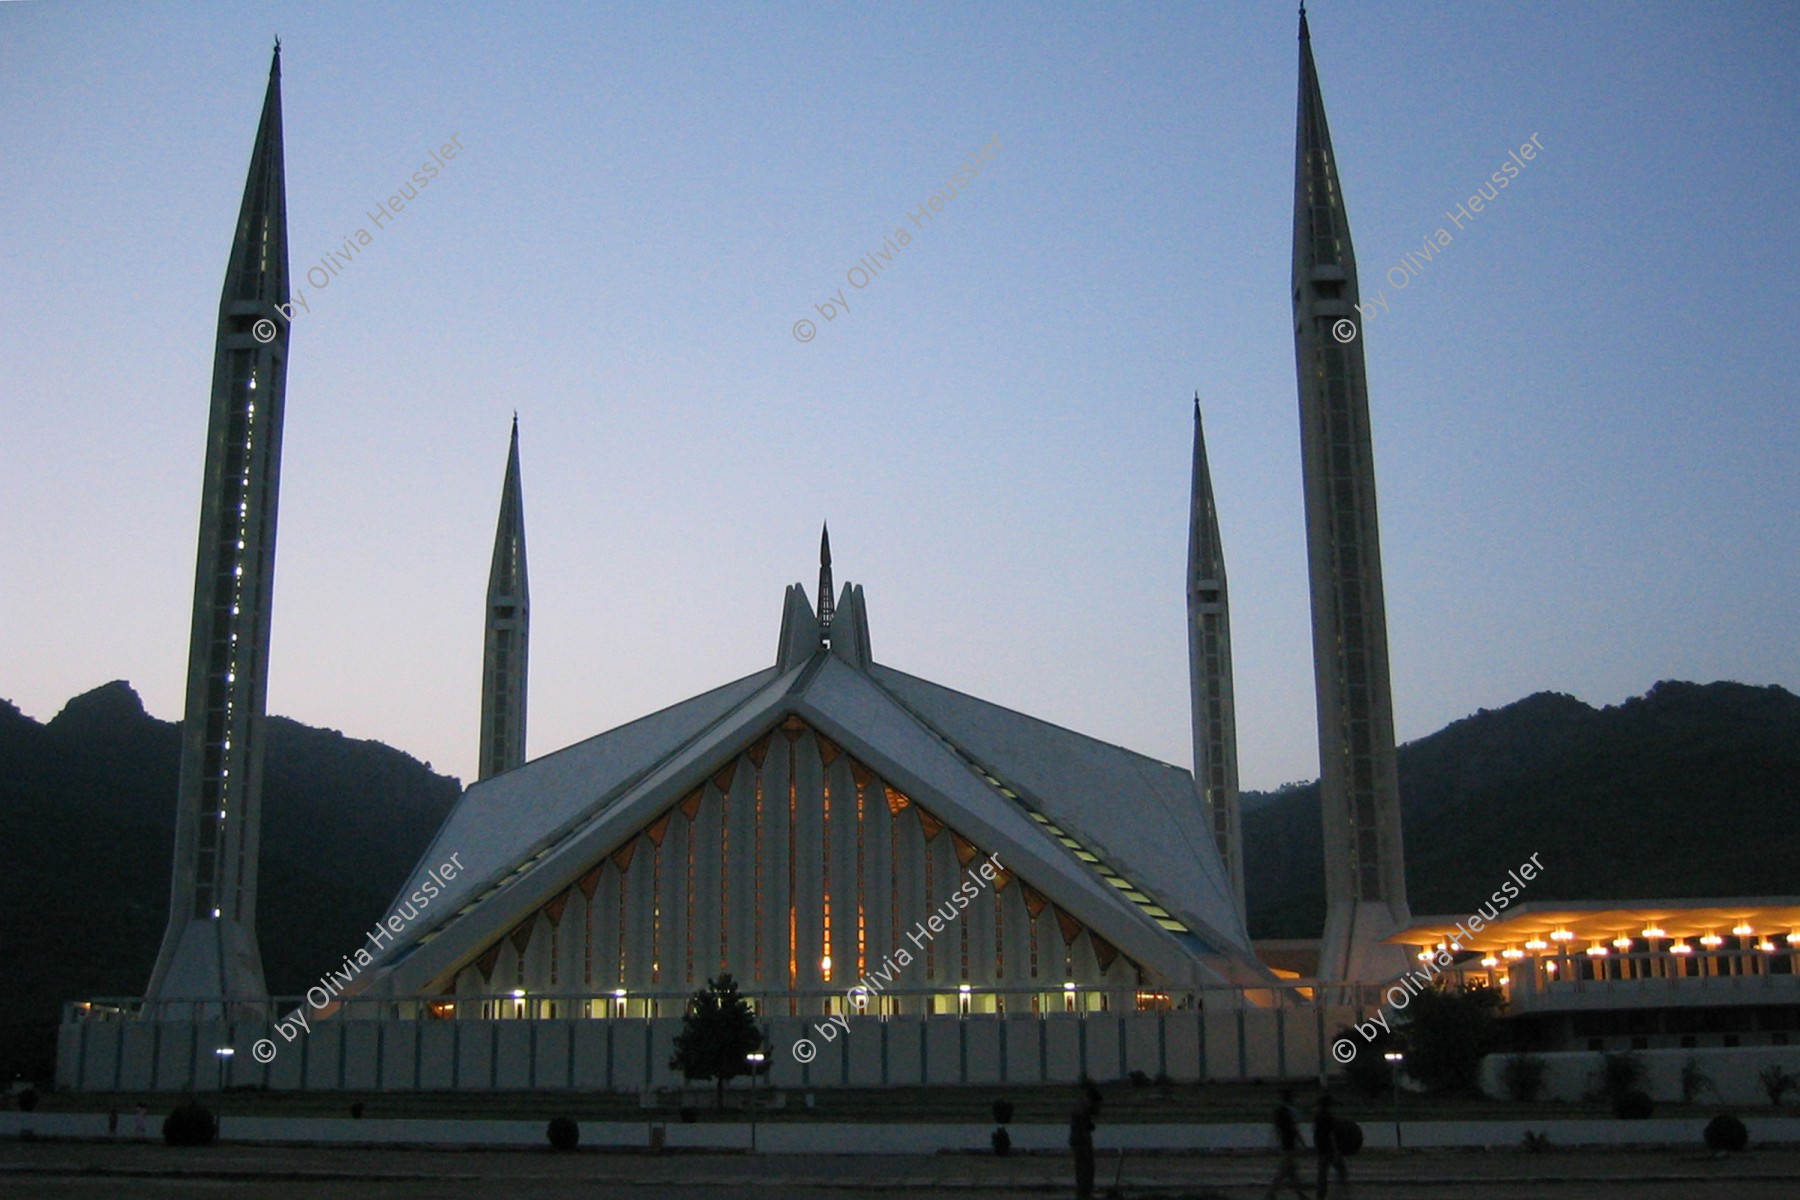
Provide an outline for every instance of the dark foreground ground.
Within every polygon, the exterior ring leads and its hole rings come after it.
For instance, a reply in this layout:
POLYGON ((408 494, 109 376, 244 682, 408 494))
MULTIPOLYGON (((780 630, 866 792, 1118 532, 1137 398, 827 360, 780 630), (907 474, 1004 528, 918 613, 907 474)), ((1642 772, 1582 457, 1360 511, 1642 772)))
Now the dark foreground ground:
MULTIPOLYGON (((446 1151, 240 1146, 179 1150, 152 1144, 0 1143, 0 1196, 52 1200, 99 1200, 116 1197, 306 1200, 554 1200, 601 1197, 695 1200, 745 1193, 830 1200, 876 1195, 1005 1198, 1073 1195, 1070 1160, 1050 1155, 893 1157, 882 1156, 750 1157, 744 1155, 510 1151, 446 1151)), ((1723 1159, 1688 1150, 1503 1152, 1456 1151, 1373 1154, 1351 1160, 1352 1197, 1470 1197, 1479 1200, 1583 1200, 1590 1197, 1631 1197, 1646 1200, 1793 1200, 1800 1195, 1800 1149, 1757 1150, 1723 1159)), ((1098 1175, 1103 1195, 1119 1172, 1122 1197, 1260 1197, 1277 1164, 1273 1154, 1128 1156, 1102 1158, 1098 1175)))

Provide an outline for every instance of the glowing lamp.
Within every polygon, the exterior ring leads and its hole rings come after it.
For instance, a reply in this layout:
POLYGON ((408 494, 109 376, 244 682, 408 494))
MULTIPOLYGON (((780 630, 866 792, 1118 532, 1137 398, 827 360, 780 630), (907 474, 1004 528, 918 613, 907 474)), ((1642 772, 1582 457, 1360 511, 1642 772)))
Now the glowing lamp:
POLYGON ((1754 928, 1745 922, 1733 927, 1731 932, 1735 935, 1741 937, 1746 937, 1751 936, 1754 932, 1754 928))
POLYGON ((1609 955, 1609 948, 1603 943, 1597 942, 1586 949, 1586 953, 1591 956, 1598 957, 1609 955))
POLYGON ((1710 948, 1718 947, 1723 944, 1723 937, 1713 933, 1708 933, 1699 939, 1701 944, 1710 948))
POLYGON ((1534 938, 1525 942, 1525 949, 1533 951, 1542 951, 1548 949, 1548 943, 1540 938, 1534 938))
POLYGON ((1612 945, 1616 948, 1622 951, 1627 951, 1631 948, 1632 940, 1628 935, 1622 934, 1613 940, 1612 945))
POLYGON ((1565 929, 1560 929, 1553 932, 1551 935, 1552 940, 1560 942, 1567 942, 1573 940, 1575 936, 1572 931, 1565 929))
POLYGON ((1691 954, 1694 948, 1683 940, 1676 940, 1669 948, 1669 952, 1675 954, 1691 954))
POLYGON ((1642 932, 1642 936, 1646 939, 1659 939, 1668 937, 1666 931, 1657 926, 1653 925, 1645 928, 1642 932))
POLYGON ((1481 960, 1481 965, 1488 968, 1492 968, 1498 965, 1500 960, 1492 954, 1487 954, 1481 960))

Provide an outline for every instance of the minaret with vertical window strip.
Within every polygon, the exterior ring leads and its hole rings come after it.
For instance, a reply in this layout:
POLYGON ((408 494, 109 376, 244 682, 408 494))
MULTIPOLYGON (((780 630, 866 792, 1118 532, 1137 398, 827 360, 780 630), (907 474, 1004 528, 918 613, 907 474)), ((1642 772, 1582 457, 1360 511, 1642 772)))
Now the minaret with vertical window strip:
POLYGON ((487 591, 478 779, 487 779, 519 766, 525 761, 529 612, 529 594, 520 469, 518 422, 514 417, 487 591))
POLYGON ((147 999, 257 1000, 266 992, 255 926, 267 673, 289 325, 278 309, 289 301, 279 50, 276 46, 219 307, 203 487, 179 782, 170 918, 147 992, 147 999))
POLYGON ((1370 421, 1355 259, 1304 10, 1301 14, 1292 287, 1316 687, 1327 910, 1319 973, 1324 980, 1377 981, 1402 973, 1408 964, 1398 949, 1382 942, 1408 922, 1370 421))

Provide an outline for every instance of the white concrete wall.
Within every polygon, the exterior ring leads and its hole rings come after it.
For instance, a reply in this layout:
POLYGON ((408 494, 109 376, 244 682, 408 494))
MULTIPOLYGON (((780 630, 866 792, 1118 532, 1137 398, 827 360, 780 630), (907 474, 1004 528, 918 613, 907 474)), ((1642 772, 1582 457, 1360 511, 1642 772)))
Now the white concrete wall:
MULTIPOLYGON (((680 1084, 668 1065, 681 1021, 665 1016, 657 1019, 319 1021, 289 1042, 262 1023, 94 1021, 65 1026, 59 1035, 58 1086, 72 1090, 156 1092, 218 1086, 217 1046, 233 1046, 227 1082, 279 1090, 604 1090, 628 1092, 680 1084), (273 1062, 258 1062, 251 1050, 264 1039, 277 1048, 273 1062)), ((783 1087, 1070 1082, 1084 1073, 1101 1082, 1121 1079, 1133 1070, 1180 1079, 1315 1078, 1320 1070, 1319 1011, 1297 1007, 1279 1010, 1229 1009, 1154 1012, 1023 1015, 852 1016, 826 1039, 821 1016, 780 1016, 764 1021, 772 1037, 771 1083, 783 1087), (817 1057, 802 1064, 791 1051, 803 1037, 813 1042, 817 1057)), ((1325 1020, 1327 1036, 1342 1023, 1334 1011, 1325 1020)), ((1712 1051, 1699 1054, 1756 1054, 1752 1051, 1712 1051)))

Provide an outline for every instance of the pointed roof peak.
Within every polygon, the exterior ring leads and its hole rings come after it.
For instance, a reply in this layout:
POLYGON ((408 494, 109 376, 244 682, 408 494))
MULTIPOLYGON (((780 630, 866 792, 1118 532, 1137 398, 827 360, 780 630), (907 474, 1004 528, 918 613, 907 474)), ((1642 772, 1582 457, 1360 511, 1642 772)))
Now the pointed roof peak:
POLYGON ((1305 4, 1301 3, 1299 11, 1299 38, 1304 41, 1309 41, 1310 37, 1305 4))
POLYGON ((823 630, 829 630, 835 613, 834 588, 829 540, 828 523, 822 523, 820 550, 819 593, 817 599, 817 619, 823 630))

